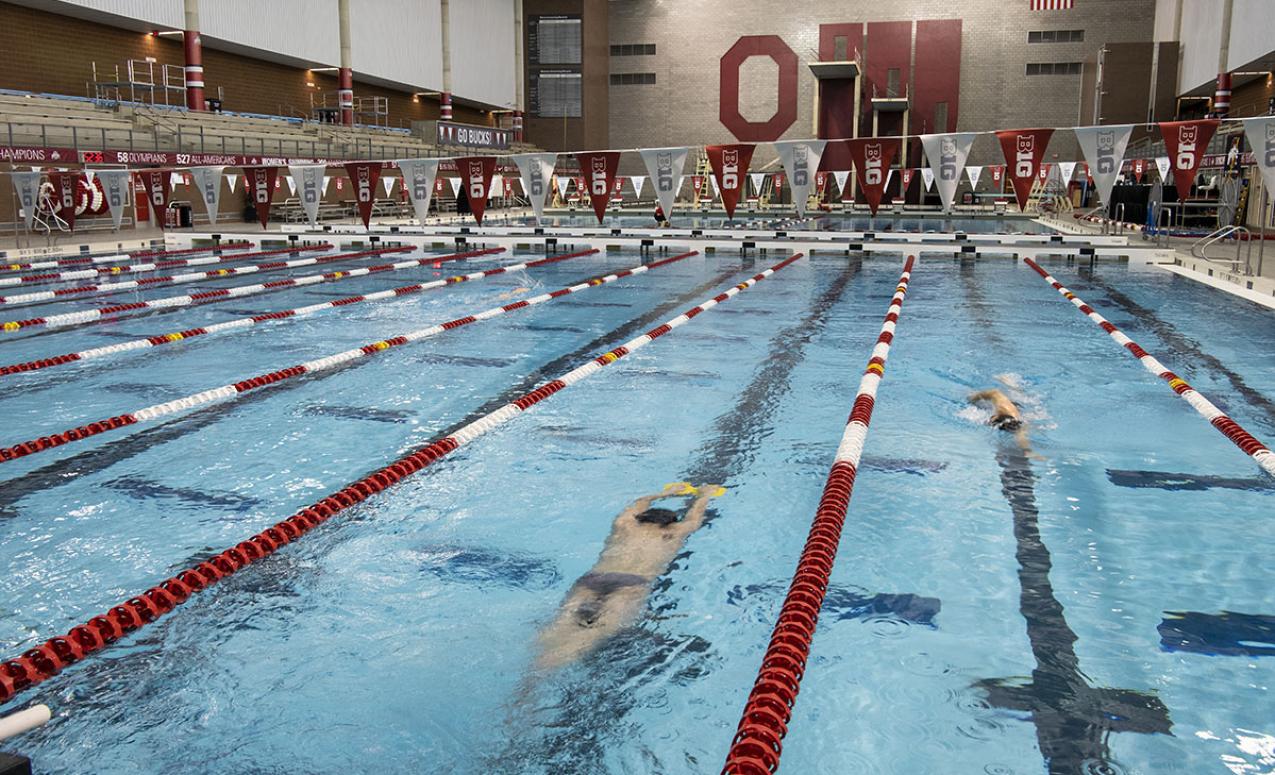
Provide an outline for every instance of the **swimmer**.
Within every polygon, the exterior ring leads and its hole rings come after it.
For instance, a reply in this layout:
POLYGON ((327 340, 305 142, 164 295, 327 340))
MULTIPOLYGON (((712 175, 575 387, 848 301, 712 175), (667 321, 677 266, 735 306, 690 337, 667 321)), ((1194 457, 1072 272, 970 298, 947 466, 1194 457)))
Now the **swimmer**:
POLYGON ((969 403, 974 404, 985 402, 991 406, 992 415, 988 421, 989 425, 999 430, 1014 434, 1019 446, 1026 452, 1030 452, 1030 442, 1028 438, 1026 426, 1020 408, 1001 390, 993 388, 975 393, 969 396, 969 403))
POLYGON ((497 299, 504 300, 527 293, 530 289, 527 287, 518 287, 508 291, 504 292, 498 295, 497 299))
POLYGON ((536 667, 541 670, 556 669, 579 659, 638 618, 650 593, 653 582, 666 571, 670 562, 681 550, 687 538, 703 525, 710 499, 725 492, 720 486, 708 484, 696 488, 687 483, 666 485, 664 492, 639 498, 623 510, 616 519, 602 552, 592 569, 577 580, 568 592, 554 621, 541 632, 536 667), (682 496, 695 496, 685 511, 652 506, 655 501, 682 496))

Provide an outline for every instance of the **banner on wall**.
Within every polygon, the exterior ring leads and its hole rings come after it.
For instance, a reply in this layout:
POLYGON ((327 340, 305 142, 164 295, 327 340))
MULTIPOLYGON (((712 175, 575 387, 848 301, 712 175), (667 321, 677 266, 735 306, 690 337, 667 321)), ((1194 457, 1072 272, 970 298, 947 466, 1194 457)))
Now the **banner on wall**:
POLYGON ((551 187, 552 175, 557 159, 557 153, 531 153, 516 155, 512 157, 519 171, 524 193, 527 197, 538 225, 542 221, 546 198, 551 187))
POLYGON ((1162 183, 1166 184, 1170 182, 1170 175, 1171 165, 1169 157, 1166 156, 1156 157, 1155 161, 1160 177, 1162 183))
POLYGON ((631 176, 631 179, 636 199, 640 199, 647 176, 643 175, 631 176))
POLYGON ((581 176, 577 176, 574 180, 576 187, 576 197, 583 200, 587 194, 588 188, 588 183, 585 177, 581 176))
POLYGON ((900 138, 866 138, 847 141, 847 147, 853 163, 857 180, 872 214, 876 214, 884 195, 890 167, 901 146, 900 138))
POLYGON ((1215 119, 1202 119, 1200 120, 1173 122, 1160 122, 1159 126, 1165 143, 1165 148, 1172 163, 1172 170, 1179 198, 1185 201, 1189 196, 1192 184, 1205 152, 1220 122, 1215 119))
MULTIPOLYGON (((948 133, 921 135, 920 139, 927 159, 929 175, 928 179, 935 181, 944 210, 950 211, 961 176, 966 164, 972 143, 977 135, 973 133, 948 133)), ((906 191, 910 176, 906 176, 903 182, 906 191)))
POLYGON ((689 152, 689 148, 659 148, 639 151, 645 166, 661 210, 666 219, 670 217, 673 205, 682 184, 684 164, 689 152))
POLYGON ((50 182, 53 188, 53 200, 60 208, 57 212, 58 216, 66 222, 69 230, 74 231, 76 216, 76 199, 79 181, 84 178, 77 172, 69 172, 58 171, 49 173, 50 182))
MULTIPOLYGON (((815 182, 815 174, 818 169, 826 144, 826 140, 799 140, 777 142, 773 143, 792 189, 792 201, 799 217, 804 217, 805 209, 811 187, 815 182)), ((781 186, 781 177, 775 176, 776 194, 781 186)), ((751 160, 753 146, 748 146, 748 160, 751 160)))
POLYGON ((371 215, 376 196, 376 187, 381 175, 381 164, 377 162, 354 162, 343 165, 345 169, 353 187, 358 211, 365 228, 369 227, 371 215))
POLYGON ((585 184, 583 189, 588 191, 591 204, 599 223, 603 221, 613 187, 621 153, 614 151, 576 153, 575 157, 582 173, 585 184))
POLYGON ((170 178, 166 173, 156 170, 146 170, 139 173, 144 186, 148 193, 148 203, 154 213, 155 219, 160 228, 164 228, 164 212, 167 207, 170 194, 170 178))
POLYGON ((289 166, 289 175, 295 189, 299 194, 300 201, 308 221, 312 227, 317 225, 319 209, 322 198, 323 181, 326 169, 326 164, 299 164, 289 166))
POLYGON ((1073 177, 1077 162, 1060 162, 1058 165, 1062 182, 1066 185, 1070 183, 1073 177))
POLYGON ((96 178, 101 184, 104 196, 112 218, 114 228, 118 230, 121 224, 125 209, 128 203, 130 171, 125 169, 96 170, 96 178))
POLYGON ((1020 211, 1024 211, 1031 194, 1034 180, 1038 174, 1040 164, 1054 130, 1050 128, 1000 130, 996 132, 1005 159, 1010 180, 1013 185, 1020 211))
POLYGON ((1268 191, 1275 191, 1275 117, 1245 118, 1243 124, 1246 136, 1255 156, 1255 162, 1260 169, 1268 191))
MULTIPOLYGON (((709 160, 717 192, 729 219, 733 219, 733 215, 740 197, 743 193, 744 183, 755 148, 754 144, 745 144, 717 145, 707 146, 705 150, 709 160)), ((776 142, 774 144, 782 160, 785 156, 784 143, 776 142)))
POLYGON ((784 186, 786 182, 786 175, 782 172, 777 172, 772 174, 772 180, 776 195, 777 197, 784 186))
POLYGON ((965 170, 972 189, 977 189, 978 182, 981 176, 983 167, 981 166, 969 165, 965 170))
POLYGON ((494 173, 496 162, 495 157, 483 156, 481 157, 464 157, 456 159, 455 163, 461 175, 461 189, 478 224, 481 225, 485 211, 490 184, 494 173))
POLYGON ((38 197, 43 173, 39 171, 27 171, 25 172, 13 172, 11 175, 18 202, 22 211, 25 228, 30 231, 37 207, 38 197))
POLYGON ((258 219, 264 229, 267 225, 272 201, 277 182, 278 168, 273 166, 243 167, 246 179, 246 191, 255 207, 258 219))
POLYGON ((191 172, 195 187, 204 205, 211 224, 217 224, 222 177, 225 166, 202 166, 192 168, 191 172))
POLYGON ((1075 133, 1085 159, 1088 174, 1093 180, 1101 200, 1105 204, 1110 204, 1110 194, 1122 168, 1125 153, 1134 125, 1111 125, 1074 128, 1075 133))
POLYGON ((441 196, 445 195, 448 185, 448 180, 444 177, 435 177, 434 182, 434 196, 441 196))

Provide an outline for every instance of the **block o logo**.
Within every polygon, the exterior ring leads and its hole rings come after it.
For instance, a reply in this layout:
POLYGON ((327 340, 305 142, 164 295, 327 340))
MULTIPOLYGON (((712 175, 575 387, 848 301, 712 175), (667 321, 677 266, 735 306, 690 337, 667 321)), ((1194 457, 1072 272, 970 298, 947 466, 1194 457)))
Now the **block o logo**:
POLYGON ((777 35, 743 36, 720 58, 719 120, 742 142, 772 141, 779 138, 797 119, 797 87, 798 65, 796 55, 777 35), (742 63, 753 56, 768 56, 778 65, 777 106, 775 114, 765 122, 747 121, 739 111, 740 70, 742 63))

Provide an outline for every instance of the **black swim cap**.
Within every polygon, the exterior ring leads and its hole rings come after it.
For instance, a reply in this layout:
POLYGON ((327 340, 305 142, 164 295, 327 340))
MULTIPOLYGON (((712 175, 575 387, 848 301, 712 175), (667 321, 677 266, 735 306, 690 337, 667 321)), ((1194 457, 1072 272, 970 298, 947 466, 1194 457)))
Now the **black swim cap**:
POLYGON ((650 508, 634 516, 636 520, 642 523, 666 526, 678 521, 681 512, 663 508, 650 508))

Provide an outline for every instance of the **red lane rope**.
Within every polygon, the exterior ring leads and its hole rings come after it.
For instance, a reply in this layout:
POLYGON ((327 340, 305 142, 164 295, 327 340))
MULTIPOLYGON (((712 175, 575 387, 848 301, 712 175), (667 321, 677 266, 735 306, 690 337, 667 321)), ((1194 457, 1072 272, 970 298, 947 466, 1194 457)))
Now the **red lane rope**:
POLYGON ((67 266, 82 266, 87 264, 110 263, 138 258, 185 255, 220 250, 236 250, 252 247, 252 242, 241 241, 224 243, 218 245, 170 251, 166 250, 151 250, 92 256, 83 256, 71 258, 62 258, 46 261, 19 263, 0 263, 0 272, 34 270, 67 266))
POLYGON ((70 630, 66 635, 55 637, 0 665, 0 704, 50 678, 65 668, 169 613, 193 595, 291 543, 329 519, 414 474, 476 438, 509 421, 555 393, 595 373, 797 261, 802 255, 797 253, 749 279, 663 323, 650 331, 585 363, 559 378, 541 385, 520 398, 464 426, 454 434, 439 439, 344 488, 204 562, 190 568, 70 630))
POLYGON ((263 322, 291 319, 333 309, 347 307, 363 303, 397 299, 446 285, 501 273, 536 267, 597 253, 596 248, 483 271, 467 275, 405 286, 368 294, 351 296, 297 308, 274 311, 232 319, 201 327, 122 342, 96 348, 0 367, 0 377, 39 370, 78 361, 117 355, 127 352, 161 346, 215 333, 249 328, 263 322))
POLYGON ((822 604, 829 581, 874 406, 876 391, 882 379, 899 314, 909 285, 914 256, 908 256, 881 330, 867 365, 804 548, 722 771, 723 775, 762 775, 778 771, 782 746, 805 669, 822 604))
POLYGON ((28 284, 43 284, 98 277, 102 275, 115 275, 129 273, 142 273, 165 269, 187 266, 197 266, 242 261, 251 258, 257 258, 289 253, 298 253, 333 249, 334 246, 327 242, 317 243, 306 242, 285 248, 243 253, 223 254, 199 258, 182 258, 127 265, 119 265, 69 271, 5 277, 0 278, 0 287, 5 287, 28 284))
MULTIPOLYGON (((372 356, 391 348, 398 347, 506 313, 549 301, 576 292, 608 283, 683 259, 696 253, 690 252, 647 265, 592 279, 559 290, 391 337, 338 353, 228 384, 162 403, 0 449, 0 463, 9 461, 85 439, 110 431, 213 403, 237 399, 243 393, 307 374, 332 369, 358 359, 372 356)), ((434 287, 525 269, 530 264, 516 264, 437 282, 434 287)), ((544 265, 598 252, 591 250, 543 259, 537 265, 544 265)))
POLYGON ((1056 290, 1130 353, 1151 373, 1161 378, 1181 397, 1214 427, 1246 454, 1253 458, 1266 473, 1275 476, 1275 456, 1268 447, 1259 441, 1219 408, 1145 350, 1068 289, 1062 285, 1031 258, 1023 258, 1024 262, 1056 290))
MULTIPOLYGON (((90 323, 105 317, 138 310, 170 308, 212 303, 288 288, 337 281, 379 273, 433 265, 448 261, 460 260, 503 252, 505 248, 491 248, 462 253, 408 260, 396 263, 280 279, 264 283, 215 289, 191 294, 144 301, 122 303, 100 308, 0 323, 0 332, 11 332, 34 327, 59 328, 90 323)), ((411 246, 400 246, 343 254, 330 259, 351 259, 386 254, 410 252, 416 249, 411 246)))

